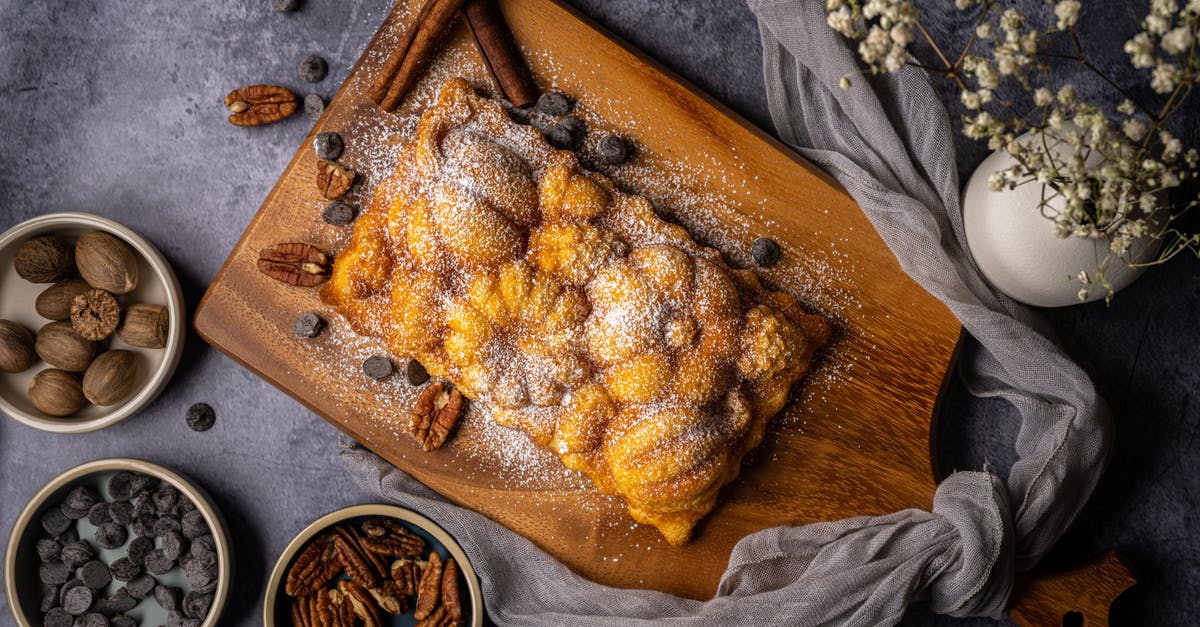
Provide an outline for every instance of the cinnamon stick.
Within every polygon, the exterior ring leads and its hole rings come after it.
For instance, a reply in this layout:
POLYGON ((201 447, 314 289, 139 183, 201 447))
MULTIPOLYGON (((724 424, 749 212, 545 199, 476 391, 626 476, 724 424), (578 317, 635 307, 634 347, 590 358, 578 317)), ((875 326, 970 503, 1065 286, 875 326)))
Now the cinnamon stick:
POLYGON ((517 107, 523 107, 534 103, 538 95, 538 90, 513 38, 511 31, 495 0, 467 0, 463 10, 477 47, 491 76, 500 89, 504 97, 517 107))
POLYGON ((422 7, 415 20, 408 28, 402 39, 389 56, 383 67, 370 88, 369 96, 377 105, 381 104, 398 72, 411 47, 417 33, 423 23, 427 20, 432 8, 439 0, 427 0, 422 7))
POLYGON ((423 10, 414 27, 411 42, 388 89, 379 104, 386 111, 393 111, 411 89, 437 52, 438 45, 466 0, 429 0, 427 13, 423 10))

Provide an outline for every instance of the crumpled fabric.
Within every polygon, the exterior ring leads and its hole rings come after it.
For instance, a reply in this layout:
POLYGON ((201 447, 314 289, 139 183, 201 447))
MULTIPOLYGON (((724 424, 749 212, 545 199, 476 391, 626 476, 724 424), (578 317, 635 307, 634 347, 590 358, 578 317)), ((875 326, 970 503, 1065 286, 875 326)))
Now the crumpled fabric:
POLYGON ((385 498, 424 513, 452 534, 464 548, 480 576, 488 614, 498 625, 885 625, 898 623, 909 603, 924 600, 934 612, 958 616, 1004 616, 1015 573, 1032 567, 1076 517, 1102 473, 1111 445, 1111 414, 1086 374, 1054 343, 1035 314, 988 287, 966 253, 950 123, 925 74, 911 67, 894 76, 861 76, 851 49, 825 23, 824 0, 747 0, 759 23, 764 54, 764 70, 771 113, 780 138, 838 179, 861 207, 908 274, 951 309, 978 344, 962 364, 973 394, 1005 398, 1018 409, 1022 421, 1015 445, 1018 458, 1006 480, 986 470, 953 473, 938 486, 931 511, 911 509, 890 514, 766 530, 745 537, 734 547, 716 595, 708 601, 689 600, 653 591, 613 589, 583 579, 519 535, 477 513, 452 505, 405 473, 357 445, 345 445, 341 454, 350 471, 385 498), (843 76, 853 77, 850 89, 839 88, 843 76))

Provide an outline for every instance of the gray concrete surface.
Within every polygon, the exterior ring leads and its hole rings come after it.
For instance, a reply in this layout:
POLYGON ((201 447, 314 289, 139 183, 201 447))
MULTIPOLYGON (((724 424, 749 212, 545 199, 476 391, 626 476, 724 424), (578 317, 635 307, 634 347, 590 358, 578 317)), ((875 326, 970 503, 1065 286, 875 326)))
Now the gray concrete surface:
MULTIPOLYGON (((311 124, 300 115, 273 126, 246 131, 228 126, 220 101, 230 88, 265 81, 331 97, 391 5, 387 0, 305 0, 300 13, 272 14, 269 0, 213 0, 198 3, 128 0, 96 2, 0 0, 0 229, 51 210, 87 210, 122 221, 156 243, 176 268, 192 309, 311 124), (299 82, 295 65, 312 52, 329 59, 331 76, 313 88, 299 82)), ((1114 606, 1114 625, 1194 624, 1200 620, 1197 524, 1199 410, 1190 398, 1200 379, 1195 365, 1200 332, 1194 321, 1200 302, 1200 274, 1195 260, 1180 260, 1150 273, 1107 308, 1101 303, 1048 313, 1069 351, 1089 370, 1116 410, 1118 436, 1114 461, 1086 513, 1047 562, 1061 565, 1113 546, 1122 549, 1144 580, 1114 606)), ((140 456, 182 470, 213 492, 235 532, 237 575, 225 625, 256 625, 266 574, 287 540, 310 520, 341 506, 375 499, 355 486, 335 457, 337 435, 333 427, 192 336, 176 379, 144 413, 113 428, 87 436, 52 436, 0 419, 0 532, 6 537, 21 505, 48 478, 73 464, 110 455, 140 456), (199 435, 186 429, 184 409, 197 400, 212 403, 219 415, 215 429, 199 435)), ((761 126, 771 129, 763 92, 757 26, 742 0, 570 0, 580 9, 761 126)), ((1002 402, 971 399, 955 382, 939 429, 940 457, 944 468, 1009 467, 1016 415, 1002 402)), ((934 617, 917 606, 904 624, 996 624, 934 617)), ((959 148, 959 166, 968 173, 985 151, 964 141, 959 148)), ((1119 55, 1120 36, 1101 30, 1089 41, 1119 55)), ((946 33, 961 32, 961 26, 948 14, 935 20, 946 33)), ((0 624, 11 622, 6 608, 0 608, 0 624)))

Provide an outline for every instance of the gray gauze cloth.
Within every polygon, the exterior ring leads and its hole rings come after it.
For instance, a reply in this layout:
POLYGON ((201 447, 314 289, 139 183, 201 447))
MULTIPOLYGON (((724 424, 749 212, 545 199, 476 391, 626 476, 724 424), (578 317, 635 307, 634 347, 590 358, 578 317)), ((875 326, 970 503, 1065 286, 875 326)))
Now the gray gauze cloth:
POLYGON ((481 576, 488 613, 500 625, 624 625, 654 622, 705 625, 894 625, 912 600, 925 600, 939 614, 1003 616, 1016 571, 1030 568, 1051 546, 1077 514, 1099 478, 1110 448, 1110 414, 1087 377, 1045 334, 1030 312, 988 288, 965 251, 950 123, 925 74, 912 68, 893 76, 862 77, 848 45, 826 26, 822 0, 748 0, 760 23, 769 105, 780 137, 837 178, 854 197, 908 274, 951 308, 978 343, 963 365, 973 393, 1007 398, 1019 411, 1023 421, 1015 444, 1018 458, 1006 482, 988 471, 954 473, 938 486, 931 512, 913 509, 887 515, 764 530, 737 543, 715 597, 702 602, 651 591, 613 589, 584 580, 522 537, 476 513, 450 504, 415 480, 360 447, 348 447, 342 454, 351 471, 387 498, 417 510, 437 521, 460 542, 481 576), (846 74, 854 78, 848 91, 837 85, 846 74))

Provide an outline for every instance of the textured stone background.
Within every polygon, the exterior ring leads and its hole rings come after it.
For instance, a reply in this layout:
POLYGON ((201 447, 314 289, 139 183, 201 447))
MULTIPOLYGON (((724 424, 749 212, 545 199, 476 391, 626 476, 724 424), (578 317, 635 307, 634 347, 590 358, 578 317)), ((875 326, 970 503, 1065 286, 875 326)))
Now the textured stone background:
MULTIPOLYGON (((248 131, 227 125, 220 100, 234 86, 267 81, 330 98, 391 5, 387 0, 306 0, 300 13, 275 15, 266 0, 212 0, 197 3, 133 0, 93 2, 0 0, 0 229, 52 210, 87 210, 122 221, 155 243, 175 266, 192 309, 312 123, 300 115, 273 126, 248 131), (330 61, 330 76, 314 88, 300 82, 295 69, 301 57, 318 52, 330 61)), ((1083 517, 1047 561, 1066 564, 1112 546, 1122 549, 1144 581, 1114 605, 1114 625, 1194 624, 1200 620, 1200 541, 1195 538, 1200 493, 1197 410, 1190 396, 1200 382, 1195 366, 1200 334, 1194 316, 1200 305, 1200 275, 1196 261, 1182 259, 1149 273, 1107 308, 1100 303, 1047 313, 1069 351, 1087 368, 1115 409, 1118 434, 1113 462, 1083 517)), ((84 436, 52 436, 0 419, 0 531, 6 538, 20 506, 45 481, 68 466, 108 455, 139 456, 177 468, 208 487, 235 532, 238 571, 226 624, 257 625, 266 573, 289 538, 312 519, 341 506, 375 499, 348 478, 337 458, 334 428, 192 336, 177 376, 166 392, 140 415, 102 432, 84 436), (191 433, 182 418, 188 404, 209 401, 218 411, 217 427, 205 434, 191 433)), ((757 24, 741 0, 569 0, 583 11, 767 130, 772 128, 763 94, 757 24)), ((970 399, 956 381, 938 431, 942 466, 948 469, 1007 468, 1012 462, 1015 415, 1004 402, 970 399)), ((1086 9, 1103 12, 1087 44, 1110 62, 1119 62, 1124 33, 1109 30, 1112 23, 1134 23, 1141 10, 1119 2, 1086 9)), ((917 606, 904 624, 997 624, 936 618, 917 606)), ((983 148, 963 142, 957 158, 965 174, 984 156, 983 148)), ((953 15, 933 20, 949 38, 963 30, 953 15)))

